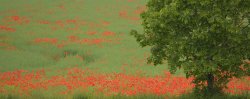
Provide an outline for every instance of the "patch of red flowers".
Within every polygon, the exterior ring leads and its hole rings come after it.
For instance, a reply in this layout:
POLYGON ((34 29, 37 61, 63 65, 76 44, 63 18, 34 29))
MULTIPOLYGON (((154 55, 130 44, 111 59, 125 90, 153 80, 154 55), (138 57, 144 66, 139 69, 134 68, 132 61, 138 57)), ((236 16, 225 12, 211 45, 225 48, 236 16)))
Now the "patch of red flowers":
MULTIPOLYGON (((69 35, 71 36, 67 36, 67 40, 62 40, 60 41, 56 38, 35 38, 33 41, 33 42, 38 43, 47 43, 55 45, 59 48, 65 47, 64 46, 72 43, 81 44, 96 45, 100 45, 104 43, 110 43, 115 44, 121 40, 118 38, 108 38, 110 39, 106 38, 81 38, 77 36, 73 35, 69 35)), ((112 36, 116 34, 113 32, 107 31, 102 33, 103 36, 112 36)), ((88 35, 92 34, 91 35, 97 34, 96 33, 98 32, 86 32, 91 34, 88 35)))
POLYGON ((111 24, 111 23, 106 21, 102 21, 102 25, 105 26, 107 26, 111 24))
POLYGON ((34 41, 34 42, 39 43, 46 43, 55 44, 59 41, 58 40, 57 38, 36 38, 34 41))
POLYGON ((79 43, 82 44, 91 44, 89 45, 97 44, 97 45, 108 41, 108 40, 101 38, 94 38, 92 39, 88 38, 84 38, 80 40, 79 43))
POLYGON ((133 14, 131 15, 130 16, 126 10, 123 10, 119 12, 119 16, 122 18, 134 21, 137 21, 141 19, 138 17, 138 14, 137 16, 133 16, 133 14))
POLYGON ((224 91, 228 92, 226 93, 236 94, 240 94, 241 93, 250 91, 250 85, 249 80, 250 82, 250 77, 245 77, 240 80, 235 78, 232 78, 230 82, 228 84, 228 89, 224 91))
POLYGON ((115 33, 110 31, 106 31, 101 34, 104 36, 114 36, 115 34, 115 33))
POLYGON ((92 44, 90 45, 96 44, 100 44, 106 42, 107 42, 111 41, 103 38, 81 38, 81 39, 77 36, 72 35, 67 37, 70 42, 72 42, 82 44, 92 44))
POLYGON ((11 32, 15 32, 16 30, 16 29, 5 26, 0 25, 0 30, 11 32))
POLYGON ((119 16, 122 17, 128 17, 127 12, 128 11, 123 10, 119 12, 119 16))
POLYGON ((80 37, 72 35, 67 37, 69 41, 74 42, 80 39, 78 38, 80 37))
POLYGON ((11 21, 13 21, 19 24, 26 24, 30 23, 30 20, 28 18, 20 16, 10 16, 11 21))
POLYGON ((146 6, 141 6, 137 8, 134 12, 134 13, 139 15, 140 14, 146 10, 146 6))
MULTIPOLYGON (((31 71, 31 72, 23 70, 19 70, 8 72, 4 72, 0 73, 0 91, 4 92, 5 88, 4 86, 14 86, 22 92, 30 93, 33 90, 43 89, 47 90, 52 87, 59 87, 63 86, 67 88, 61 92, 68 94, 72 92, 77 89, 87 89, 91 87, 94 88, 95 92, 99 93, 110 94, 117 94, 119 93, 123 95, 149 94, 154 94, 161 95, 166 94, 177 95, 189 92, 195 86, 191 84, 192 78, 188 79, 181 77, 172 76, 169 72, 165 72, 165 74, 158 76, 150 77, 135 75, 130 75, 122 73, 99 74, 95 72, 85 69, 74 68, 70 68, 63 70, 65 74, 61 75, 47 76, 45 70, 31 71)), ((236 83, 234 79, 228 85, 229 89, 225 90, 226 92, 235 93, 230 90, 234 90, 249 91, 250 89, 250 85, 245 83, 236 83)), ((250 79, 248 76, 247 80, 249 81, 250 79)))

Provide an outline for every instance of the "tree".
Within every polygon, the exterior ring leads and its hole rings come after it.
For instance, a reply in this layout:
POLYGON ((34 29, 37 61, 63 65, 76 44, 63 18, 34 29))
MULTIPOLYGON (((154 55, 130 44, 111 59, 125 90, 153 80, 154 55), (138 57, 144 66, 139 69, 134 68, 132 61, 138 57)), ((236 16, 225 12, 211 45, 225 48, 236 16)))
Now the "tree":
POLYGON ((139 33, 135 30, 131 30, 131 34, 136 38, 138 43, 143 47, 147 46, 151 46, 151 55, 148 59, 148 63, 153 63, 155 65, 167 63, 170 69, 171 73, 173 73, 179 68, 183 68, 187 78, 190 77, 194 77, 193 83, 195 84, 196 92, 207 92, 212 95, 218 92, 222 92, 222 88, 226 88, 226 85, 232 77, 242 77, 250 74, 250 66, 243 60, 249 60, 250 58, 250 0, 149 0, 147 4, 147 10, 141 14, 143 30, 143 33, 139 33))

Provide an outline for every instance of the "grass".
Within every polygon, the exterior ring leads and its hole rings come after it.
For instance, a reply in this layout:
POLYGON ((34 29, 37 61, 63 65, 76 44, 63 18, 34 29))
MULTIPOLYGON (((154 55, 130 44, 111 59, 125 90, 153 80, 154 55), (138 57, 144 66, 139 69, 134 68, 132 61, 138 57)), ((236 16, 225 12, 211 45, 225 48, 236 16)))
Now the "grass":
POLYGON ((220 94, 215 95, 210 97, 205 97, 199 96, 192 94, 185 94, 178 97, 174 97, 180 99, 248 99, 250 97, 249 94, 250 93, 246 93, 239 95, 225 94, 224 95, 220 94))
POLYGON ((0 30, 0 37, 6 39, 0 39, 1 41, 17 48, 14 50, 5 50, 7 46, 2 46, 0 50, 1 55, 0 58, 1 63, 0 66, 1 67, 0 71, 9 71, 19 69, 32 70, 38 68, 64 68, 64 67, 77 65, 83 68, 87 67, 90 68, 99 68, 104 72, 109 72, 120 71, 120 69, 123 64, 127 64, 132 67, 126 69, 135 68, 135 69, 127 71, 133 73, 133 70, 142 70, 151 75, 155 75, 160 74, 162 70, 167 70, 167 66, 159 66, 155 67, 151 65, 147 65, 145 60, 146 60, 144 55, 149 55, 149 48, 140 48, 133 37, 129 35, 130 29, 142 30, 139 21, 129 19, 135 17, 139 18, 139 14, 134 13, 139 7, 143 6, 147 2, 144 0, 138 0, 131 2, 120 0, 103 0, 98 2, 91 0, 78 0, 74 1, 68 0, 56 0, 52 2, 48 0, 37 1, 27 0, 27 3, 23 3, 17 0, 11 1, 3 0, 0 5, 2 21, 0 25, 9 26, 16 29, 16 32, 8 33, 8 31, 0 30), (115 42, 98 44, 96 45, 82 44, 70 42, 62 48, 57 48, 56 44, 44 43, 33 43, 34 39, 39 38, 54 38, 58 39, 58 45, 68 40, 68 36, 72 35, 82 38, 102 38, 112 40, 115 42), (76 52, 87 60, 80 61, 66 57, 62 54, 68 50, 76 52), (115 33, 115 36, 111 36, 103 37, 102 34, 105 31, 111 31, 115 33), (10 19, 11 16, 17 16, 22 20, 17 22, 10 19), (118 15, 122 11, 126 11, 128 17, 122 17, 118 15), (96 31, 96 35, 87 35, 87 31, 96 31), (67 23, 67 20, 76 20, 77 24, 67 23), (107 22, 110 24, 106 26, 101 26, 103 21, 107 22), (50 24, 40 24, 41 21, 48 21, 50 24), (60 21, 65 25, 62 28, 57 22, 60 21), (21 23, 26 20, 29 20, 29 23, 21 23), (85 22, 88 25, 78 25, 85 22), (9 10, 14 10, 14 12, 5 12, 9 10), (57 30, 52 30, 53 26, 57 28, 57 30), (71 28, 77 28, 76 30, 68 30, 71 28))
POLYGON ((140 95, 130 96, 118 95, 120 94, 113 96, 97 95, 89 94, 84 93, 86 94, 82 94, 66 95, 59 95, 49 96, 38 94, 34 94, 31 96, 22 96, 10 94, 8 95, 4 95, 0 94, 0 98, 3 99, 30 99, 34 98, 39 99, 249 99, 249 94, 235 95, 216 95, 212 97, 202 97, 196 96, 192 94, 187 94, 179 96, 165 96, 159 95, 161 96, 150 94, 144 95, 146 94, 140 95))

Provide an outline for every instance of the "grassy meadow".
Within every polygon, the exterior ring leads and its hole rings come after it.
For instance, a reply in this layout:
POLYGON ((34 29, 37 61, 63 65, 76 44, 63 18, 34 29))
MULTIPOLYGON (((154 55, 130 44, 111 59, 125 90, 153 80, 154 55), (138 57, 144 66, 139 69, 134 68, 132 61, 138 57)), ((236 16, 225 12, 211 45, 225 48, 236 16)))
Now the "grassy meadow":
MULTIPOLYGON (((178 96, 191 92, 194 85, 191 84, 192 78, 187 79, 180 69, 173 75, 168 72, 168 65, 164 65, 154 66, 146 62, 147 58, 150 54, 150 48, 141 48, 134 38, 129 33, 132 28, 142 32, 142 28, 140 18, 140 13, 146 10, 146 5, 147 0, 0 0, 0 98, 8 99, 25 98, 30 98, 45 99, 49 98, 83 99, 91 98, 96 99, 109 98, 113 99, 128 98, 138 99, 167 98, 178 98, 178 96)), ((235 95, 243 93, 248 94, 250 89, 249 76, 241 79, 234 79, 228 84, 229 89, 224 90, 231 95, 235 95)), ((181 96, 184 98, 188 96, 181 96)))

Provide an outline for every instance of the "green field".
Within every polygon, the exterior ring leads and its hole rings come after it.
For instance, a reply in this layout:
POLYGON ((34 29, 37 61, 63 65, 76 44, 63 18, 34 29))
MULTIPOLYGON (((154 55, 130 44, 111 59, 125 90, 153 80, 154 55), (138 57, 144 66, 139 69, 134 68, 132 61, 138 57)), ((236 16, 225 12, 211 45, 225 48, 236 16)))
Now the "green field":
POLYGON ((159 66, 155 67, 151 65, 146 65, 146 58, 149 54, 149 49, 145 48, 144 49, 140 48, 133 37, 129 35, 129 31, 132 29, 142 30, 140 25, 139 14, 145 6, 146 0, 135 0, 130 2, 126 0, 103 0, 99 1, 89 0, 57 0, 53 1, 47 0, 24 0, 24 2, 20 2, 20 0, 13 1, 5 0, 1 0, 1 26, 4 26, 13 28, 17 31, 13 32, 1 29, 1 54, 0 58, 1 62, 1 71, 7 71, 19 69, 31 70, 41 68, 48 68, 57 69, 77 66, 83 68, 97 69, 101 72, 108 72, 121 71, 122 66, 126 65, 125 69, 131 74, 137 70, 142 70, 149 74, 158 74, 167 69, 167 66, 159 66), (85 39, 93 40, 94 39, 100 39, 111 40, 109 41, 102 41, 99 43, 87 43, 71 42, 68 38, 71 36, 79 37, 80 40, 85 39), (34 40, 38 38, 46 38, 57 39, 57 42, 53 44, 45 41, 40 43, 35 43, 34 40), (68 57, 63 56, 65 51, 73 52, 75 53, 68 57), (102 34, 107 31, 114 33, 114 35, 104 35, 102 34), (79 60, 75 56, 79 55, 85 59, 79 60), (15 47, 15 50, 8 50, 8 47, 15 47), (20 18, 15 21, 15 19, 10 19, 14 16, 20 18), (59 48, 57 46, 64 43, 64 46, 59 48), (90 32, 94 32, 92 36, 90 32))
MULTIPOLYGON (((76 68, 93 71, 97 74, 101 74, 122 73, 128 75, 140 75, 144 77, 153 77, 164 74, 168 69, 167 64, 155 66, 146 62, 147 58, 150 54, 150 48, 141 48, 134 38, 129 33, 131 29, 135 29, 142 33, 142 28, 140 18, 140 13, 146 9, 145 5, 148 0, 0 0, 0 72, 3 73, 21 70, 26 70, 29 72, 40 70, 45 70, 48 77, 58 75, 65 75, 68 73, 59 73, 54 71, 63 70, 66 68, 76 68)), ((46 98, 46 96, 57 96, 68 98, 72 98, 73 93, 63 96, 59 95, 55 95, 54 91, 63 89, 65 88, 57 87, 50 91, 38 90, 33 91, 31 97, 38 97, 46 98), (39 95, 41 93, 45 96, 39 95)), ((14 89, 22 85, 13 85, 9 84, 5 87, 3 79, 0 84, 0 92, 3 92, 2 97, 5 98, 14 90, 15 95, 19 96, 18 91, 14 89)), ((175 76, 180 76, 184 77, 182 70, 178 70, 175 76)), ((157 97, 151 96, 155 98, 162 98, 161 96, 157 97)), ((246 84, 249 88, 250 84, 246 84)), ((83 97, 79 94, 79 98, 83 97)), ((10 97, 15 98, 15 96, 11 96, 10 97)))

